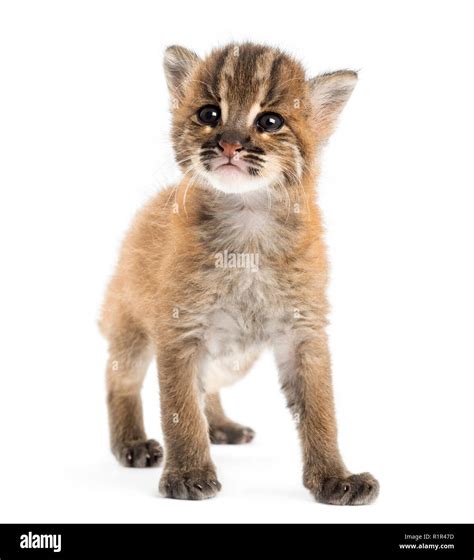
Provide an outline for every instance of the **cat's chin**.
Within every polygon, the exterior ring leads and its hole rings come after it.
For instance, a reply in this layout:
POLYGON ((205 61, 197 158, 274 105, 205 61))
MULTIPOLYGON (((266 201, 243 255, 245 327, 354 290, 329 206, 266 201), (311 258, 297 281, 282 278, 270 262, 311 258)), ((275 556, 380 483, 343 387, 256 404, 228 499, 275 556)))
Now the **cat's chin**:
POLYGON ((214 171, 206 173, 206 179, 211 186, 217 190, 228 194, 245 193, 268 187, 269 182, 268 178, 262 177, 255 177, 251 176, 246 172, 234 166, 222 166, 214 171))

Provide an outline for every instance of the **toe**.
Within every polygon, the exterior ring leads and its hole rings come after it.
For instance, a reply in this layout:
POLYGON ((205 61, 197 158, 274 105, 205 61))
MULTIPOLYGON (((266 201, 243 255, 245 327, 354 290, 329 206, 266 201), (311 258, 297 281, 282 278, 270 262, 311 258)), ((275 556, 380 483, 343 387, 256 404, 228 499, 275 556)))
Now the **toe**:
POLYGON ((138 468, 142 468, 151 467, 159 465, 163 456, 163 452, 162 448, 158 442, 154 440, 147 440, 149 441, 137 442, 133 442, 122 446, 116 453, 117 458, 121 464, 127 467, 138 468))
POLYGON ((352 475, 348 477, 331 477, 324 480, 321 487, 320 491, 314 493, 316 498, 320 502, 334 505, 366 505, 372 503, 377 497, 379 490, 379 486, 377 481, 369 472, 356 475, 352 475))
POLYGON ((147 443, 148 453, 147 462, 147 466, 154 466, 158 465, 163 457, 163 450, 160 444, 155 440, 149 440, 147 443))
POLYGON ((210 498, 216 495, 221 490, 221 485, 213 472, 208 473, 201 471, 190 472, 176 473, 164 473, 160 482, 160 493, 165 497, 174 499, 193 500, 201 500, 210 498))
POLYGON ((227 424, 229 425, 215 426, 211 427, 210 434, 211 442, 215 444, 233 444, 235 445, 249 443, 255 438, 255 432, 251 428, 242 426, 238 424, 227 424))
POLYGON ((250 428, 244 428, 242 431, 242 438, 241 443, 249 443, 253 440, 255 436, 255 431, 250 428))

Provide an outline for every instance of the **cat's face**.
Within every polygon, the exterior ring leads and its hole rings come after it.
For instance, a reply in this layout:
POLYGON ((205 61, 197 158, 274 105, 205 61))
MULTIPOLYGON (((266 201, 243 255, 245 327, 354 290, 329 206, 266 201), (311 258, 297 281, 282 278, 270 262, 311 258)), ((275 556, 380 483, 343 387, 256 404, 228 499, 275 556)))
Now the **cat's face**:
POLYGON ((274 188, 298 185, 307 167, 311 166, 317 147, 331 132, 336 118, 349 96, 355 84, 356 76, 354 72, 339 72, 307 80, 300 64, 277 49, 251 44, 231 45, 213 52, 204 61, 183 47, 169 47, 165 57, 165 68, 172 99, 173 121, 173 142, 177 160, 183 171, 199 183, 206 183, 225 193, 242 193, 261 188, 274 188))

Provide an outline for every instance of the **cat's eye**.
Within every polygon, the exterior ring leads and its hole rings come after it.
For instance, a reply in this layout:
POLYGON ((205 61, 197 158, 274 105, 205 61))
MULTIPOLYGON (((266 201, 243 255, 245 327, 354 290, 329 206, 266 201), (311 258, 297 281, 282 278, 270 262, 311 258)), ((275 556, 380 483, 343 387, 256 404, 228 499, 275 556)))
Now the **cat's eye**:
POLYGON ((274 132, 283 127, 284 121, 282 117, 279 114, 271 112, 266 112, 258 116, 255 123, 257 127, 260 131, 269 132, 274 132))
POLYGON ((211 126, 215 126, 219 122, 221 114, 220 108, 216 106, 212 105, 206 105, 202 107, 197 111, 197 116, 200 122, 207 125, 211 126))

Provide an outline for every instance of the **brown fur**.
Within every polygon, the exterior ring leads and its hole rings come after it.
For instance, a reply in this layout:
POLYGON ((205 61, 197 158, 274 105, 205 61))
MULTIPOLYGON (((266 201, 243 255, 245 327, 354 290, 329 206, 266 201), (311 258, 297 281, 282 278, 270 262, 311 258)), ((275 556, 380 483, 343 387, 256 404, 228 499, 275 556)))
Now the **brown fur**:
POLYGON ((304 483, 319 501, 335 504, 367 504, 377 496, 378 484, 370 474, 350 475, 339 454, 334 413, 329 353, 325 330, 328 307, 326 299, 327 267, 320 214, 314 200, 314 188, 319 173, 318 156, 355 84, 355 74, 346 70, 307 81, 301 65, 279 50, 245 43, 216 50, 204 61, 182 47, 168 48, 165 63, 173 110, 172 136, 177 159, 185 175, 181 183, 160 193, 138 214, 123 244, 120 260, 105 299, 101 327, 110 344, 107 381, 112 450, 123 464, 130 466, 150 466, 161 460, 161 449, 157 443, 146 439, 141 411, 140 388, 152 354, 157 354, 166 462, 159 489, 165 496, 197 500, 215 495, 220 488, 210 454, 210 443, 244 443, 253 439, 254 432, 226 418, 217 390, 244 375, 267 343, 275 349, 282 387, 299 428, 304 460, 304 483), (244 194, 221 192, 210 187, 205 178, 211 160, 219 155, 218 138, 237 139, 244 147, 241 157, 256 168, 252 177, 265 185, 244 194), (286 123, 279 132, 263 133, 255 128, 250 116, 253 111, 278 111, 286 123), (258 256, 258 269, 218 266, 216 257, 227 253, 258 256), (208 104, 221 106, 223 122, 213 129, 196 122, 196 110, 208 104))

